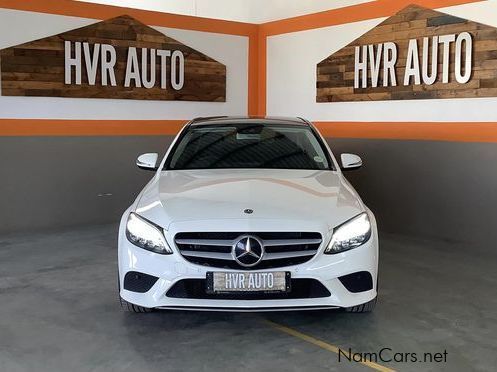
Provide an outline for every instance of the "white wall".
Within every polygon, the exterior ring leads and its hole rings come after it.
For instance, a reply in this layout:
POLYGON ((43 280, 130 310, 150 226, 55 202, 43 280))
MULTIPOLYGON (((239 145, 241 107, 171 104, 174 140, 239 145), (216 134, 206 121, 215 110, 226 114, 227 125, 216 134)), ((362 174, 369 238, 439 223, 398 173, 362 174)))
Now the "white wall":
MULTIPOLYGON (((311 120, 324 121, 497 121, 497 98, 456 99, 360 102, 330 103, 316 103, 316 64, 325 58, 348 44, 384 20, 381 18, 342 25, 274 36, 269 38, 267 44, 267 115, 304 116, 311 120)), ((440 11, 497 27, 497 0, 440 9, 440 11)))
POLYGON ((371 1, 373 0, 79 0, 81 1, 112 5, 179 14, 237 21, 252 23, 260 23, 312 13, 328 10, 371 1))
MULTIPOLYGON (((247 113, 248 88, 248 38, 244 37, 167 28, 154 27, 159 31, 209 56, 226 65, 227 69, 227 91, 226 102, 193 102, 98 99, 31 97, 12 97, 0 96, 0 118, 100 119, 132 120, 163 119, 188 119, 199 116, 226 115, 243 115, 247 113)), ((9 47, 98 22, 97 20, 2 9, 0 9, 0 48, 9 47)))

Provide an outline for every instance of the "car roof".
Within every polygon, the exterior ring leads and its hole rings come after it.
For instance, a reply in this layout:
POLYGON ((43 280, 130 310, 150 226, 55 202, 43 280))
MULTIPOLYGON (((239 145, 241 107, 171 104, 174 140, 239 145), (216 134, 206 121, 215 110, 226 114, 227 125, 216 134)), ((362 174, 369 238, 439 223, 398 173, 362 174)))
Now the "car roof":
POLYGON ((226 124, 245 124, 255 123, 264 125, 267 124, 300 125, 304 126, 308 126, 311 124, 306 120, 299 117, 282 117, 260 116, 215 116, 211 117, 199 117, 192 120, 189 124, 194 126, 198 125, 202 125, 209 124, 207 125, 226 124))

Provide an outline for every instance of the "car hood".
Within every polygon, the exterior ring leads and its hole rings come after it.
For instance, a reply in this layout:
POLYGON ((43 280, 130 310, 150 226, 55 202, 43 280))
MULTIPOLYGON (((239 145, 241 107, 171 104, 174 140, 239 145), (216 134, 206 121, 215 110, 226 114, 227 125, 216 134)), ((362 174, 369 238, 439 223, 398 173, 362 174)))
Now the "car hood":
MULTIPOLYGON (((240 221, 241 224, 259 221, 280 221, 284 223, 294 222, 298 226, 308 226, 314 223, 326 224, 330 229, 365 210, 364 206, 354 190, 338 172, 333 171, 299 170, 229 170, 191 170, 163 171, 146 186, 136 206, 137 213, 167 229, 172 223, 192 226, 192 221, 205 221, 205 224, 213 223, 219 230, 219 220, 240 221), (251 214, 244 213, 247 208, 253 210, 251 214)), ((251 228, 247 225, 240 227, 251 228)))

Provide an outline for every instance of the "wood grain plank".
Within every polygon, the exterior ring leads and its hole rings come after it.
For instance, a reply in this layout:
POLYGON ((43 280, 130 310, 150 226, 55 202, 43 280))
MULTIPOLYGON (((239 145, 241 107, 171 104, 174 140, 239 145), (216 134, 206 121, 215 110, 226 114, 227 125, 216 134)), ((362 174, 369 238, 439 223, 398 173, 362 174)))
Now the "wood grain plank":
MULTIPOLYGON (((226 66, 210 57, 125 15, 63 33, 4 49, 0 51, 0 61, 2 94, 6 96, 39 96, 89 98, 105 98, 159 100, 175 100, 221 102, 226 101, 226 66), (100 64, 99 64, 95 85, 89 85, 83 57, 82 70, 82 85, 65 85, 64 66, 64 44, 66 40, 73 42, 87 42, 92 44, 90 51, 94 51, 93 43, 110 44, 116 49, 116 58, 115 71, 117 86, 101 86, 100 64), (184 55, 184 85, 180 91, 172 90, 170 58, 166 70, 168 85, 166 90, 160 88, 161 67, 158 57, 155 64, 156 85, 150 89, 124 86, 124 76, 127 63, 128 51, 129 46, 136 47, 139 61, 141 65, 142 48, 181 51, 184 55)), ((149 57, 146 65, 148 72, 152 65, 149 57)), ((72 72, 74 82, 74 71, 72 72)))

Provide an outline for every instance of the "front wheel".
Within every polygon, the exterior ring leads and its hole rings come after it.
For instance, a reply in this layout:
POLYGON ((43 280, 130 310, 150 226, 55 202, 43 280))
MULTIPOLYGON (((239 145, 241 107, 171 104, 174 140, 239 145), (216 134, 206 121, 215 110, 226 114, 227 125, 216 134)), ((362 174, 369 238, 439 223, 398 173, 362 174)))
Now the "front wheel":
POLYGON ((347 312, 356 313, 363 313, 372 312, 374 309, 377 301, 377 297, 374 298, 374 299, 370 301, 363 304, 345 308, 346 313, 347 312))

